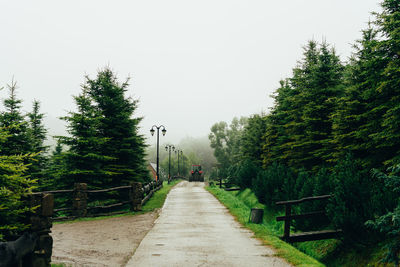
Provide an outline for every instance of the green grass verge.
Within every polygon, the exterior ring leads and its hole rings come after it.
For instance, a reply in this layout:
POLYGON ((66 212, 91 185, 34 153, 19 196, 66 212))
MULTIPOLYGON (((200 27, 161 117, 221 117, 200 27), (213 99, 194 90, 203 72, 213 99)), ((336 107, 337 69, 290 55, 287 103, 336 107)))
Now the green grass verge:
POLYGON ((87 217, 79 218, 74 220, 66 221, 54 222, 54 224, 58 224, 71 223, 82 221, 88 221, 99 220, 118 217, 129 216, 146 213, 162 207, 165 201, 167 195, 172 188, 182 180, 172 180, 169 185, 167 182, 163 182, 163 187, 159 190, 155 192, 153 196, 148 200, 146 204, 142 207, 142 211, 137 212, 127 211, 127 213, 120 214, 108 216, 91 217, 87 217))
POLYGON ((258 202, 256 196, 248 189, 238 192, 229 192, 216 187, 207 187, 206 189, 210 192, 223 204, 228 208, 231 214, 235 216, 238 221, 247 228, 254 232, 255 236, 263 241, 267 245, 274 247, 277 253, 277 256, 282 257, 295 266, 304 267, 321 267, 326 266, 315 259, 303 253, 294 247, 287 243, 282 241, 278 236, 283 233, 283 228, 282 224, 275 221, 276 212, 265 210, 264 219, 262 224, 249 223, 250 209, 255 207, 260 208, 266 208, 258 202))

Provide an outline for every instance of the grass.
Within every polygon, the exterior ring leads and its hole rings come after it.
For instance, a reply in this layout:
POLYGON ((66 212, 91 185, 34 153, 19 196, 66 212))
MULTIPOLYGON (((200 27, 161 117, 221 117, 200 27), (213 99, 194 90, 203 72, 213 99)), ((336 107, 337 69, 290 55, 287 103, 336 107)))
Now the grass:
POLYGON ((216 187, 207 187, 207 190, 211 192, 222 204, 224 204, 242 225, 254 232, 255 236, 261 240, 267 245, 275 248, 278 257, 282 257, 295 266, 304 267, 321 267, 326 266, 313 258, 303 253, 294 247, 287 243, 282 241, 278 236, 282 234, 283 230, 282 224, 275 221, 276 212, 267 210, 263 205, 258 202, 256 196, 248 189, 238 192, 229 192, 216 187), (263 223, 259 224, 249 223, 250 208, 264 208, 265 211, 263 223))
POLYGON ((146 203, 142 208, 142 211, 135 212, 131 211, 127 211, 127 213, 108 216, 91 217, 87 217, 79 218, 74 220, 66 221, 54 222, 54 224, 58 224, 71 223, 82 221, 90 221, 99 220, 118 217, 129 216, 141 214, 152 211, 154 211, 154 210, 162 207, 165 201, 167 195, 172 188, 182 180, 174 180, 169 184, 166 182, 163 183, 163 187, 159 190, 154 193, 154 194, 146 203))

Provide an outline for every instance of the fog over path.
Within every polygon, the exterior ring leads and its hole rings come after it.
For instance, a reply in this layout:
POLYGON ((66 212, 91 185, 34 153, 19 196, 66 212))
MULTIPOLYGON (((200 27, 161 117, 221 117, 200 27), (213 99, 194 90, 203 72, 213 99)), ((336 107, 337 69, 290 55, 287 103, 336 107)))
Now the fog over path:
POLYGON ((273 255, 275 251, 262 245, 261 241, 251 237, 252 233, 241 226, 217 199, 204 189, 204 184, 197 182, 182 182, 170 191, 160 215, 154 226, 142 241, 135 253, 126 266, 248 266, 291 266, 283 260, 273 255))

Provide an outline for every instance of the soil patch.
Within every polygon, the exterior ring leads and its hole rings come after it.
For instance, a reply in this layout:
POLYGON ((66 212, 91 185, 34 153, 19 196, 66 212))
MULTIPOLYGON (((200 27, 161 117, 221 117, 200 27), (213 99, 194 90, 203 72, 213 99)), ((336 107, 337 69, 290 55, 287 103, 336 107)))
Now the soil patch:
POLYGON ((53 245, 52 263, 64 263, 68 266, 124 266, 133 254, 148 231, 153 227, 155 219, 158 217, 158 211, 138 215, 109 218, 100 220, 73 222, 74 223, 55 224, 52 229, 53 245))

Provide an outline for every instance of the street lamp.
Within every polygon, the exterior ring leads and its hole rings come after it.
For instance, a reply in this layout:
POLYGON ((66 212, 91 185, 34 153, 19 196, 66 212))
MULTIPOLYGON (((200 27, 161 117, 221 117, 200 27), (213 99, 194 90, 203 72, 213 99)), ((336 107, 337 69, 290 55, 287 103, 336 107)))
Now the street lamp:
POLYGON ((157 165, 156 174, 156 180, 158 183, 159 175, 159 131, 161 127, 162 129, 162 133, 164 137, 166 133, 167 132, 164 126, 162 125, 159 126, 153 125, 151 129, 150 130, 151 135, 153 136, 155 132, 155 127, 157 130, 157 145, 156 150, 157 150, 156 167, 157 165))
POLYGON ((178 158, 178 175, 180 178, 180 170, 179 159, 181 155, 182 157, 183 151, 179 149, 177 149, 176 151, 175 149, 175 154, 177 154, 178 158))
POLYGON ((168 150, 169 154, 169 168, 168 173, 169 171, 168 176, 168 185, 170 182, 171 173, 170 175, 171 164, 171 150, 174 151, 175 149, 176 148, 172 145, 166 145, 165 148, 167 152, 168 150))

